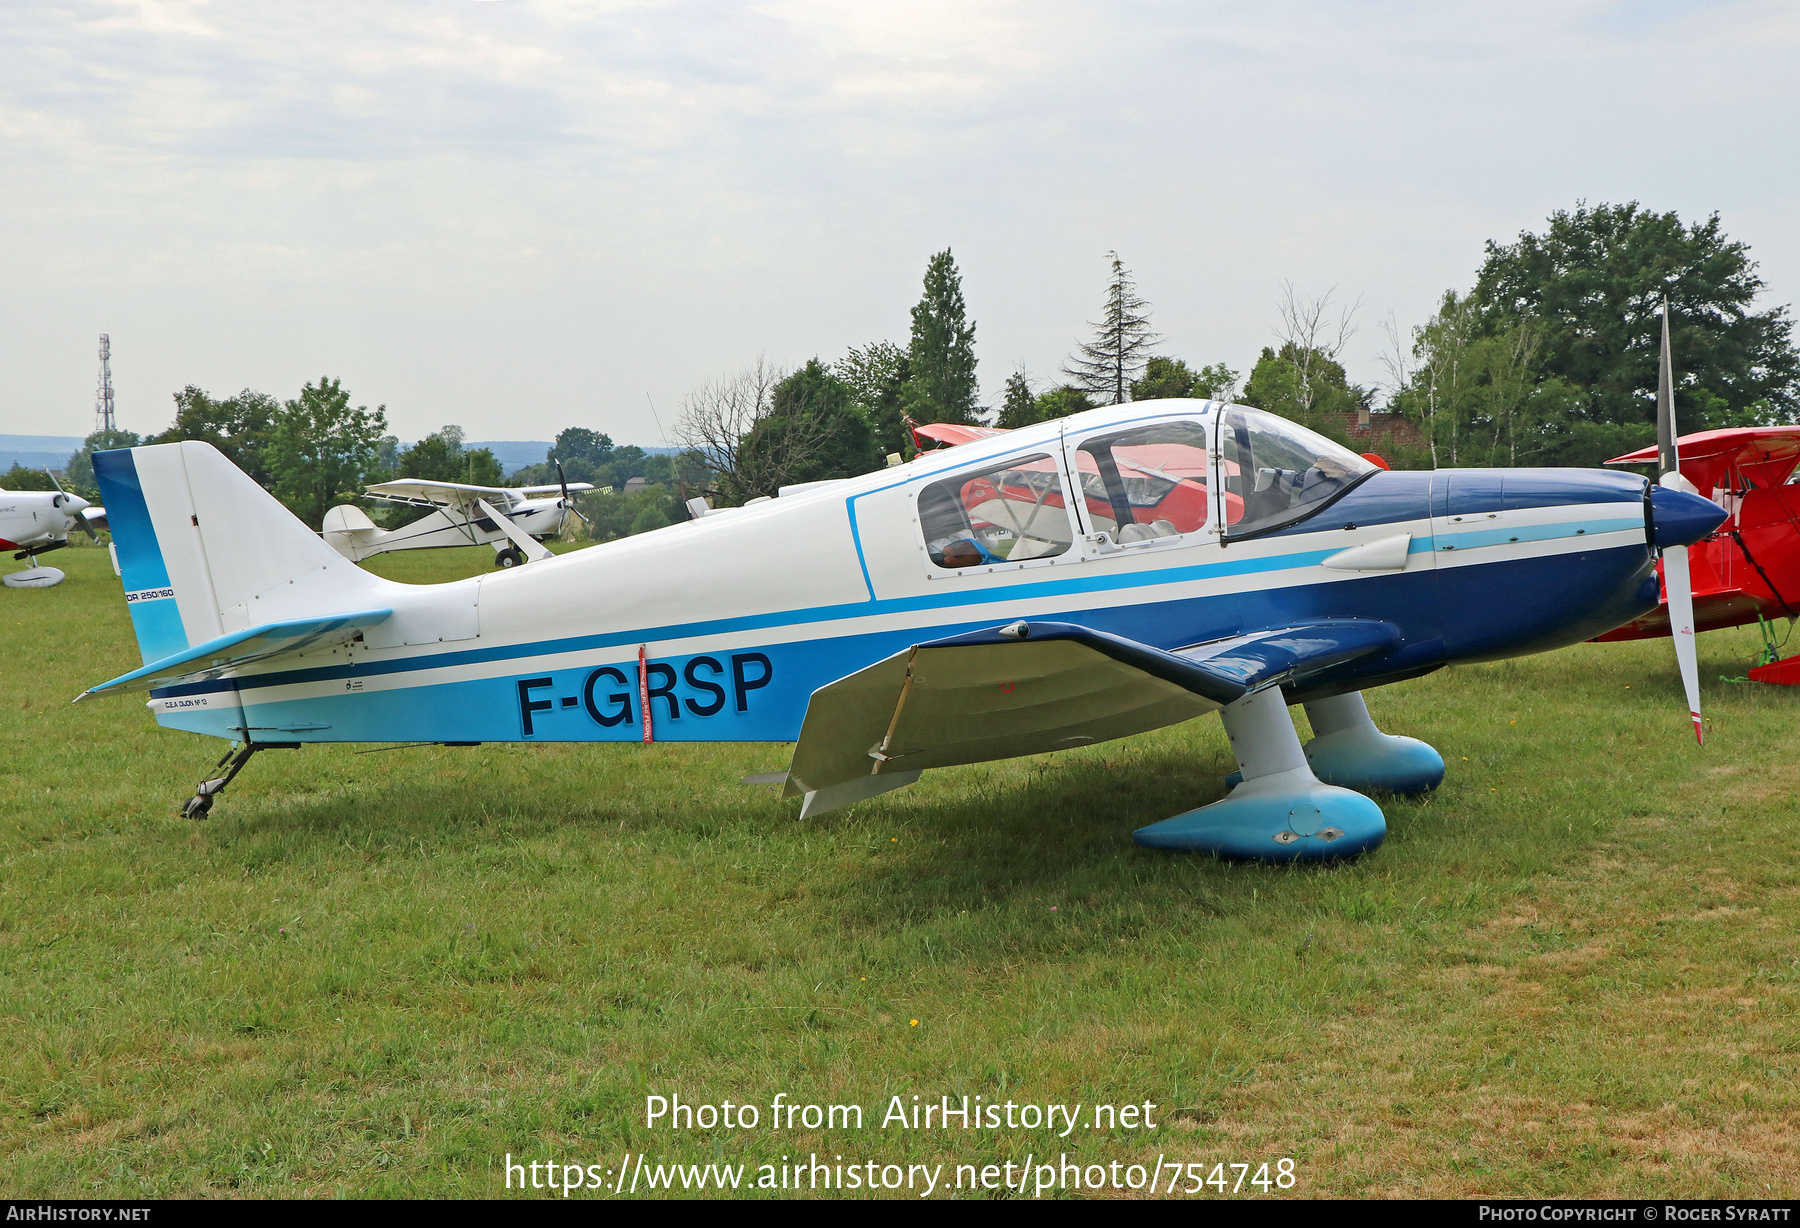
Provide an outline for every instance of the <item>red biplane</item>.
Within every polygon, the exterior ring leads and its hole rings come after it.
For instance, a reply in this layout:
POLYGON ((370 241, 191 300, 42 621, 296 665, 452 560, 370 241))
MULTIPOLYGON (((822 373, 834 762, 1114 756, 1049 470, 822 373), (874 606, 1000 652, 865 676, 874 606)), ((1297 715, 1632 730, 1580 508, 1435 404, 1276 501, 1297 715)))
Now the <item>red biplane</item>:
MULTIPOLYGON (((1709 430, 1678 438, 1679 470, 1699 492, 1726 509, 1730 518, 1710 537, 1693 545, 1689 550, 1695 632, 1700 632, 1800 615, 1800 486, 1795 480, 1800 458, 1800 425, 1709 430)), ((1666 590, 1659 609, 1597 638, 1601 642, 1669 636, 1670 630, 1666 590)), ((1757 682, 1800 685, 1800 658, 1765 661, 1748 675, 1757 682)), ((1650 446, 1606 462, 1610 465, 1656 465, 1658 448, 1650 446)))

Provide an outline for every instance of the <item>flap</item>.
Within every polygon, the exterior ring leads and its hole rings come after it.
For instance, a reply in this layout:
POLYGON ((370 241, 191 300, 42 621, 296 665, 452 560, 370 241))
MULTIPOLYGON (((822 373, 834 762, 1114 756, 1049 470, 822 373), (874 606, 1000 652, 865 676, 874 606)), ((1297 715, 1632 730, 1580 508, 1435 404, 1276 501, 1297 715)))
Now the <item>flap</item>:
POLYGON ((120 693, 215 679, 239 667, 325 644, 343 643, 391 617, 391 610, 373 610, 354 613, 270 623, 221 636, 197 646, 150 663, 134 671, 88 689, 78 699, 91 695, 120 693))
POLYGON ((917 645, 813 692, 785 789, 786 797, 820 791, 858 778, 1027 755, 1105 741, 1173 724, 1222 708, 1251 689, 1211 667, 1131 640, 1067 623, 1021 623, 917 645))

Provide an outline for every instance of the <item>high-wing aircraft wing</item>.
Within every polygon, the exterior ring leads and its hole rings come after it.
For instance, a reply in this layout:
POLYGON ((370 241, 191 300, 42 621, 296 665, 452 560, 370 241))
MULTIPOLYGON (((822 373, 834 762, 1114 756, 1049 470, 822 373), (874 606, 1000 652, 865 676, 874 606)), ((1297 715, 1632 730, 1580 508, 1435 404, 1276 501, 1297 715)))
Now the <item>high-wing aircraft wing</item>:
POLYGON ((121 693, 216 679, 232 669, 324 644, 345 642, 391 617, 391 610, 370 610, 353 613, 271 623, 224 635, 161 659, 84 691, 78 700, 89 695, 121 693))
MULTIPOLYGON (((513 493, 517 493, 528 499, 546 497, 552 495, 562 495, 566 489, 561 484, 551 484, 515 488, 513 493)), ((589 491, 595 489, 593 483, 581 482, 570 482, 566 487, 567 492, 589 491)))
MULTIPOLYGON (((508 489, 419 479, 403 479, 371 485, 365 488, 369 495, 388 501, 425 506, 471 508, 479 501, 484 499, 505 509, 516 492, 508 489)), ((546 491, 557 491, 558 487, 548 487, 546 491)))
POLYGON ((1172 652, 1092 629, 1059 622, 1025 622, 917 645, 813 692, 786 784, 786 796, 808 795, 804 814, 820 813, 914 782, 922 770, 1045 752, 1124 737, 1213 712, 1263 686, 1278 684, 1389 648, 1401 638, 1394 625, 1370 620, 1336 620, 1313 625, 1260 631, 1172 652))

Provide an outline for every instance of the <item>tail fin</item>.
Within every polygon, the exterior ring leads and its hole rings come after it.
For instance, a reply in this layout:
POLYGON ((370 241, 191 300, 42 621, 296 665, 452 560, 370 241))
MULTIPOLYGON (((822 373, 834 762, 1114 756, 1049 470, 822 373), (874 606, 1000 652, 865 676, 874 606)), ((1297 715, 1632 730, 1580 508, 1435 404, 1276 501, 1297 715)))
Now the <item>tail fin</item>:
POLYGON ((340 505, 327 510, 323 521, 321 535, 324 541, 343 557, 355 561, 366 555, 380 552, 367 549, 379 540, 382 532, 363 511, 353 505, 340 505))
POLYGON ((107 510, 128 603, 143 660, 147 665, 222 635, 320 607, 347 611, 371 586, 372 578, 339 555, 273 497, 207 443, 190 441, 94 453, 93 464, 107 510))

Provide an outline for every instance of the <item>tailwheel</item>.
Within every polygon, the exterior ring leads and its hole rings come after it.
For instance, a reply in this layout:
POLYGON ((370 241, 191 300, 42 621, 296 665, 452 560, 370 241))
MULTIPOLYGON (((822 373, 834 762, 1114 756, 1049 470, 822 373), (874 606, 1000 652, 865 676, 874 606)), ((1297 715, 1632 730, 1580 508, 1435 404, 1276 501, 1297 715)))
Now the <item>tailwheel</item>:
POLYGON ((258 751, 270 749, 299 749, 300 742, 260 743, 248 742, 241 745, 235 744, 219 761, 216 767, 227 767, 225 774, 202 782, 197 786, 196 794, 185 803, 182 810, 182 818, 198 821, 208 818, 214 800, 258 751))

